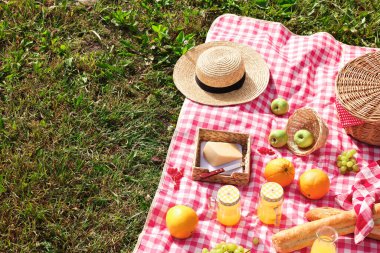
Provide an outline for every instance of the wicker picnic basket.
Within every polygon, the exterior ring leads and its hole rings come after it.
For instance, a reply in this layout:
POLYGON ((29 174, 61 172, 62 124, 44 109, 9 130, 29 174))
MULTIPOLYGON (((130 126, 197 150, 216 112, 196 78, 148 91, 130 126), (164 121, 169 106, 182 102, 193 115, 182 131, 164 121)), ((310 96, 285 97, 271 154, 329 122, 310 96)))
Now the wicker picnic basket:
POLYGON ((359 57, 347 63, 339 73, 336 80, 336 97, 339 103, 353 116, 365 122, 360 125, 345 127, 346 132, 356 139, 369 144, 380 146, 380 51, 376 51, 359 57))
POLYGON ((327 140, 328 134, 328 129, 324 121, 320 117, 314 109, 306 107, 297 110, 289 117, 288 122, 286 126, 286 131, 288 135, 288 140, 287 144, 290 151, 297 155, 301 156, 305 156, 311 153, 324 146, 327 140), (311 132, 314 137, 314 141, 313 145, 307 148, 299 148, 295 142, 294 144, 294 136, 297 131, 302 129, 305 129, 311 132))
POLYGON ((248 184, 250 179, 250 163, 251 147, 250 136, 249 134, 221 131, 212 130, 199 128, 197 134, 195 145, 195 156, 192 174, 192 179, 196 181, 203 181, 215 183, 226 184, 230 184, 239 186, 243 186, 248 184), (207 178, 202 179, 200 175, 203 173, 209 172, 208 169, 200 167, 201 151, 201 143, 204 141, 210 141, 221 142, 236 143, 241 145, 242 147, 243 162, 244 162, 243 172, 235 172, 230 175, 224 175, 220 174, 207 178))

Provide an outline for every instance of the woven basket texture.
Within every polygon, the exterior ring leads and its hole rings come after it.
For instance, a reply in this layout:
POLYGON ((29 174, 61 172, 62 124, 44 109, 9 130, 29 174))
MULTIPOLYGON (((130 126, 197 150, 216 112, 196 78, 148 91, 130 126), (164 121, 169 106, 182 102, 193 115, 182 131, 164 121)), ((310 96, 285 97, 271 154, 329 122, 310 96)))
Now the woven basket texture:
POLYGON ((297 110, 289 117, 288 122, 286 126, 286 131, 288 135, 288 140, 287 144, 290 151, 299 156, 305 156, 315 151, 324 146, 327 140, 328 135, 329 131, 324 121, 320 117, 314 109, 306 107, 297 110), (299 148, 294 141, 294 136, 297 131, 302 129, 305 129, 309 131, 313 134, 314 138, 314 143, 310 147, 306 148, 299 148))
POLYGON ((196 139, 195 157, 193 169, 192 174, 192 179, 198 181, 202 181, 225 184, 230 184, 239 186, 248 185, 250 178, 250 161, 251 147, 250 138, 249 134, 238 133, 222 131, 211 130, 199 128, 196 139), (240 144, 242 147, 243 162, 245 164, 243 173, 235 172, 230 175, 223 175, 219 174, 203 179, 199 176, 203 173, 209 172, 208 169, 200 167, 200 161, 201 143, 205 141, 223 142, 240 144))
POLYGON ((363 142, 374 145, 380 145, 380 51, 361 56, 351 61, 344 66, 339 73, 336 80, 336 98, 349 113, 365 122, 364 125, 345 127, 346 132, 356 139, 363 142))

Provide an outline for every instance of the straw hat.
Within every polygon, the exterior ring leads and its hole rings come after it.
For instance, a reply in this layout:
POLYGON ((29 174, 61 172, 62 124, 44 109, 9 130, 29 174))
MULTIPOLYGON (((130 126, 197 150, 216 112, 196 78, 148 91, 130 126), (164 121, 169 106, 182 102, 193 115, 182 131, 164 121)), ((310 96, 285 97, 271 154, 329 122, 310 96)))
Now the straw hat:
POLYGON ((178 60, 174 68, 173 77, 176 87, 188 98, 199 103, 209 105, 222 106, 245 103, 257 98, 266 88, 269 80, 269 69, 261 55, 248 46, 226 41, 219 41, 202 44, 190 50, 178 60))

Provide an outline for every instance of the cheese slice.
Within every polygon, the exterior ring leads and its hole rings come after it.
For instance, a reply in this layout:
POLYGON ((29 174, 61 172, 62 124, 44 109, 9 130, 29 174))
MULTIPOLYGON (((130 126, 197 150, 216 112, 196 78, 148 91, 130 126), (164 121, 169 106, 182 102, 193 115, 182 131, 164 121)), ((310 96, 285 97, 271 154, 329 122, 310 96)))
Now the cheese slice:
POLYGON ((219 166, 223 164, 231 162, 242 158, 242 154, 238 148, 237 144, 221 142, 216 142, 208 141, 205 145, 203 151, 204 158, 208 161, 207 162, 213 166, 219 166))

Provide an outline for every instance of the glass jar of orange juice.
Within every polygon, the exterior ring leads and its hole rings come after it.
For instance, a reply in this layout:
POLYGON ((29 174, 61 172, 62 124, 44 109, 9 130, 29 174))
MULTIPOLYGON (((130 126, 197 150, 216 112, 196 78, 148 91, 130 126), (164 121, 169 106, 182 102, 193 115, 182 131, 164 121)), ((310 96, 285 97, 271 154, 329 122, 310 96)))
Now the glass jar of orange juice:
POLYGON ((258 218, 264 223, 270 225, 272 224, 276 226, 280 225, 282 211, 283 195, 283 189, 281 185, 277 183, 273 182, 269 182, 264 184, 261 188, 260 195, 260 199, 257 211, 258 218))
POLYGON ((337 240, 338 236, 338 235, 337 231, 333 228, 328 226, 324 226, 319 229, 316 234, 317 238, 314 242, 311 249, 311 253, 321 253, 319 252, 328 253, 334 253, 336 252, 336 248, 335 241, 337 240))
POLYGON ((230 185, 226 185, 218 189, 216 202, 217 202, 216 210, 217 214, 217 221, 226 226, 233 226, 237 224, 240 220, 241 214, 240 191, 234 186, 230 185))

